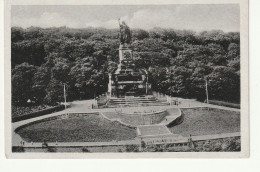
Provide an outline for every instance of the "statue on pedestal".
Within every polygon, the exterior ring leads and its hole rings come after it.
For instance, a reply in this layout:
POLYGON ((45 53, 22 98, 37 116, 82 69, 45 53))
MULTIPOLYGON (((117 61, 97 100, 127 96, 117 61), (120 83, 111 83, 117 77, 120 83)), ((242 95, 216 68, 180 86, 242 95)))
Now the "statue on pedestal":
POLYGON ((120 44, 125 45, 130 44, 131 40, 131 33, 130 29, 123 20, 122 24, 120 24, 120 18, 117 20, 119 21, 120 31, 120 44))

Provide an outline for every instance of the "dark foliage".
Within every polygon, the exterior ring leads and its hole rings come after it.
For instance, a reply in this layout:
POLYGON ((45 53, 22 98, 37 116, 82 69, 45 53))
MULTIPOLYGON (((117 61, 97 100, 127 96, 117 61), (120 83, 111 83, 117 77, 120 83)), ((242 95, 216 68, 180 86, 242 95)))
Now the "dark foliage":
MULTIPOLYGON (((41 104, 43 103, 52 104, 63 101, 63 85, 67 84, 68 101, 79 99, 87 99, 107 92, 108 73, 114 71, 118 62, 118 53, 119 41, 118 36, 119 30, 97 29, 92 28, 82 29, 72 29, 64 27, 56 28, 49 28, 45 29, 33 27, 26 29, 14 27, 12 29, 12 96, 13 103, 24 104, 29 99, 41 104)), ((221 31, 207 31, 197 34, 191 31, 156 28, 150 31, 140 30, 132 30, 132 47, 134 51, 135 63, 136 67, 141 68, 146 68, 149 72, 149 80, 152 85, 152 89, 169 95, 176 96, 195 98, 202 101, 206 99, 205 90, 205 79, 208 78, 209 99, 220 100, 239 103, 240 99, 240 33, 225 33, 221 31)))
POLYGON ((34 112, 26 114, 25 114, 18 116, 12 117, 12 122, 17 122, 19 121, 28 119, 37 117, 52 113, 56 111, 62 110, 66 107, 63 105, 59 105, 54 107, 49 108, 34 112))
POLYGON ((90 152, 88 148, 89 147, 83 147, 82 150, 82 152, 90 152))
POLYGON ((18 146, 13 146, 12 148, 12 152, 25 152, 24 147, 18 146))
POLYGON ((43 105, 38 105, 28 104, 25 106, 17 106, 13 105, 12 108, 12 117, 15 117, 20 116, 25 114, 29 114, 30 113, 39 111, 45 109, 52 107, 53 106, 43 105))
POLYGON ((191 147, 187 145, 177 144, 170 144, 150 145, 148 146, 142 151, 147 152, 237 152, 241 151, 241 142, 240 137, 234 137, 232 138, 222 138, 213 140, 197 141, 193 142, 194 146, 195 147, 191 147))
POLYGON ((139 152, 139 146, 137 145, 127 145, 126 148, 126 152, 139 152))
POLYGON ((57 148, 55 147, 47 147, 47 151, 50 152, 55 153, 53 152, 57 152, 57 148))

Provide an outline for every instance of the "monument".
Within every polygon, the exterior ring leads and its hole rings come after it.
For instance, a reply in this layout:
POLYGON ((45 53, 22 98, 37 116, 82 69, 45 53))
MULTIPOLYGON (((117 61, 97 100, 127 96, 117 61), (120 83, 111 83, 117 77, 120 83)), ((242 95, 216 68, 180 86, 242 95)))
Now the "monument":
POLYGON ((133 52, 131 48, 131 33, 130 29, 124 21, 121 24, 119 18, 119 25, 120 29, 119 36, 120 41, 119 50, 119 62, 117 68, 115 72, 109 74, 108 95, 111 97, 115 97, 136 96, 147 95, 151 93, 151 86, 148 82, 148 79, 149 80, 147 71, 144 69, 138 69, 135 67, 134 60, 133 52))

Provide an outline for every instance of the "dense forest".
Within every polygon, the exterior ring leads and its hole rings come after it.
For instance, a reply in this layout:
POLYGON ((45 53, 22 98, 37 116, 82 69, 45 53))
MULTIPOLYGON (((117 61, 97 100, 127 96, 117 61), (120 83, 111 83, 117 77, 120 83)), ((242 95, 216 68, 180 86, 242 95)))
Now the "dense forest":
MULTIPOLYGON (((66 84, 68 101, 93 98, 107 91, 108 73, 112 71, 116 68, 118 61, 118 51, 119 43, 118 36, 119 30, 115 29, 93 28, 77 29, 73 29, 65 27, 43 29, 43 28, 32 27, 25 29, 13 27, 11 34, 11 55, 12 77, 12 104, 24 105, 28 99, 39 104, 47 104, 51 105, 63 101, 63 85, 66 84)), ((238 103, 240 100, 240 34, 233 32, 227 33, 217 30, 198 33, 187 30, 179 30, 155 28, 149 31, 138 29, 132 29, 132 41, 131 45, 134 52, 135 64, 138 68, 146 68, 149 72, 149 81, 152 85, 152 90, 174 96, 190 98, 195 98, 202 101, 206 100, 205 89, 205 79, 208 83, 209 97, 211 99, 238 103)))

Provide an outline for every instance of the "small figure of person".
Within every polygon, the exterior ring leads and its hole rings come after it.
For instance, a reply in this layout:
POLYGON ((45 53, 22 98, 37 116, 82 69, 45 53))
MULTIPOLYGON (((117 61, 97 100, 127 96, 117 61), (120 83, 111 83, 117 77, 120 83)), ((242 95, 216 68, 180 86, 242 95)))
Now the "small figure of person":
POLYGON ((194 146, 191 135, 190 133, 189 143, 189 147, 193 149, 194 147, 194 146))
POLYGON ((42 147, 46 147, 44 148, 48 147, 48 145, 45 139, 43 143, 42 142, 42 147))

